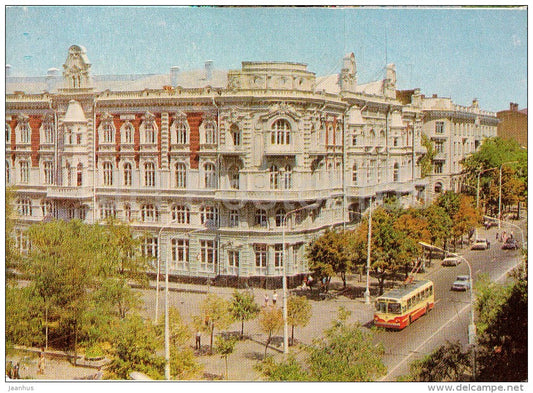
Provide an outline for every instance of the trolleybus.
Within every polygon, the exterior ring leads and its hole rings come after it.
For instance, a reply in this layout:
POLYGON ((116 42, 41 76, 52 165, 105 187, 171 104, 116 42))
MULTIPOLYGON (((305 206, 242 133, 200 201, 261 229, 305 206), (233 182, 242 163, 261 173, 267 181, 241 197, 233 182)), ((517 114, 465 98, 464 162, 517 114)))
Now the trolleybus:
POLYGON ((413 322, 421 316, 429 312, 434 306, 434 286, 432 281, 428 280, 422 280, 409 283, 388 292, 377 298, 375 302, 374 325, 381 327, 401 330, 413 322))

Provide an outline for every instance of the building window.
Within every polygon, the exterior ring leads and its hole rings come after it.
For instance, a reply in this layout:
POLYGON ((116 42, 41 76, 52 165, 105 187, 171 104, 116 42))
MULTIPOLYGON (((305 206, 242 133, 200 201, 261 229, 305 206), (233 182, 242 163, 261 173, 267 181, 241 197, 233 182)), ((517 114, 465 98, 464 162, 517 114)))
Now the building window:
POLYGON ((269 170, 270 174, 270 188, 273 189, 278 189, 279 187, 279 171, 277 166, 276 165, 272 165, 269 170))
POLYGON ((11 129, 10 125, 6 123, 5 132, 5 137, 6 145, 10 144, 11 140, 11 129))
POLYGON ((189 224, 190 222, 190 211, 188 207, 184 205, 175 205, 173 206, 172 207, 172 220, 178 222, 176 223, 185 224, 189 224))
POLYGON ((255 212, 255 224, 256 226, 267 227, 268 225, 267 215, 266 210, 262 209, 257 209, 255 212))
POLYGON ((83 182, 82 183, 83 177, 83 166, 80 162, 77 166, 77 186, 82 186, 83 182))
POLYGON ((233 144, 235 146, 240 146, 241 144, 241 132, 238 126, 234 124, 233 124, 230 129, 230 133, 232 138, 233 144))
POLYGON ((394 182, 398 182, 399 180, 399 164, 397 162, 394 164, 393 171, 393 180, 394 182))
POLYGON ((201 240, 200 243, 201 252, 200 255, 200 270, 203 272, 208 272, 212 273, 216 272, 214 268, 217 260, 217 243, 212 240, 201 240))
POLYGON ((103 137, 103 143, 113 143, 114 141, 114 128, 112 124, 113 123, 107 122, 105 123, 104 123, 102 127, 103 137))
POLYGON ((127 186, 131 186, 132 184, 132 167, 131 163, 125 163, 123 169, 124 167, 124 185, 127 186))
POLYGON ((282 174, 282 185, 283 189, 291 189, 292 185, 292 168, 290 165, 286 165, 282 174))
POLYGON ((30 199, 20 199, 17 204, 18 210, 18 214, 21 216, 31 216, 32 214, 32 203, 30 199))
POLYGON ((353 185, 357 185, 358 181, 358 171, 357 164, 356 162, 353 166, 352 171, 352 181, 353 185))
POLYGON ((271 131, 271 144, 276 145, 286 145, 290 144, 290 136, 291 128, 289 122, 283 119, 279 119, 273 123, 271 131))
POLYGON ((143 257, 147 258, 156 259, 158 255, 158 241, 157 237, 145 237, 142 242, 141 247, 141 252, 143 257))
POLYGON ((435 146, 435 149, 436 153, 444 153, 444 141, 440 140, 438 140, 434 142, 435 146))
POLYGON ((214 122, 210 121, 205 126, 205 143, 208 144, 216 144, 217 142, 216 127, 214 122))
POLYGON ((105 203, 101 205, 100 206, 100 218, 103 219, 112 218, 116 218, 116 208, 114 203, 110 202, 109 203, 105 203))
POLYGON ((20 182, 23 183, 28 183, 29 181, 29 162, 27 161, 21 161, 19 165, 20 165, 20 182))
POLYGON ((183 145, 188 143, 188 129, 187 125, 185 121, 175 121, 173 127, 174 125, 175 132, 176 144, 181 144, 183 145))
POLYGON ((82 135, 78 133, 76 136, 76 143, 77 145, 81 145, 82 143, 82 135))
POLYGON ((53 201, 45 201, 43 205, 42 204, 42 209, 43 217, 46 218, 57 218, 58 216, 58 212, 56 203, 53 201))
POLYGON ((231 189, 239 189, 239 181, 240 179, 239 168, 235 166, 234 166, 229 169, 229 177, 230 185, 231 189))
POLYGON ((104 186, 111 186, 113 183, 113 164, 110 162, 104 162, 103 165, 103 178, 104 186))
POLYGON ((27 232, 18 229, 17 228, 15 238, 17 251, 18 249, 20 253, 25 254, 30 251, 31 247, 31 244, 27 232))
POLYGON ((158 211, 154 204, 143 204, 141 208, 141 221, 146 222, 154 222, 158 221, 158 211))
POLYGON ((184 163, 176 163, 175 168, 175 180, 176 188, 186 188, 186 179, 187 171, 186 164, 184 163))
POLYGON ((134 133, 134 129, 132 125, 128 123, 124 126, 124 128, 122 133, 123 137, 123 143, 126 144, 133 144, 134 140, 134 136, 133 138, 134 133))
POLYGON ((290 165, 286 165, 284 168, 280 169, 275 165, 272 165, 269 170, 270 174, 270 185, 271 189, 292 189, 292 168, 290 165))
POLYGON ((44 143, 49 144, 50 144, 54 143, 54 129, 52 124, 51 123, 47 123, 43 125, 44 143))
POLYGON ((441 161, 438 161, 434 162, 434 174, 442 174, 443 172, 443 164, 445 164, 441 161))
POLYGON ((10 164, 8 160, 6 160, 5 163, 6 181, 7 184, 10 184, 11 182, 11 171, 10 164))
POLYGON ((30 143, 31 141, 31 130, 28 123, 22 123, 19 128, 20 136, 20 142, 25 144, 26 143, 30 143))
POLYGON ((210 206, 205 206, 201 207, 200 212, 201 224, 207 226, 211 226, 218 227, 218 210, 216 207, 210 206))
POLYGON ((278 209, 275 214, 275 217, 276 227, 282 227, 284 223, 284 219, 285 215, 286 214, 284 209, 278 209))
POLYGON ((131 209, 131 205, 129 203, 125 203, 127 204, 124 204, 124 213, 125 219, 127 222, 131 222, 132 220, 131 213, 132 213, 131 209))
POLYGON ((255 270, 256 274, 265 275, 266 275, 267 269, 267 256, 268 258, 267 249, 267 245, 265 244, 254 244, 255 262, 255 270))
POLYGON ((276 274, 282 274, 283 264, 283 244, 275 244, 274 249, 274 269, 276 274))
POLYGON ((45 161, 47 162, 44 162, 44 178, 45 184, 47 184, 49 185, 53 184, 53 162, 49 161, 45 161))
POLYGON ((144 178, 145 182, 145 186, 148 187, 155 187, 155 164, 151 162, 147 162, 144 164, 145 176, 144 178))
POLYGON ((189 269, 189 240, 185 239, 171 239, 171 259, 174 265, 177 270, 188 271, 189 269))
POLYGON ((438 134, 444 134, 445 128, 445 123, 442 121, 439 121, 435 122, 435 133, 438 134))
POLYGON ((153 122, 147 121, 144 126, 145 136, 145 142, 148 144, 152 144, 156 143, 156 134, 153 122))
POLYGON ((215 165, 211 163, 206 163, 204 166, 204 182, 205 188, 216 188, 216 172, 215 165))
POLYGON ((354 134, 352 136, 352 146, 357 146, 357 136, 358 135, 354 134))
POLYGON ((239 251, 229 250, 228 253, 228 268, 227 273, 230 275, 238 275, 239 273, 239 265, 240 253, 239 251))
POLYGON ((239 225, 239 210, 230 210, 229 213, 229 226, 232 227, 238 227, 239 225))

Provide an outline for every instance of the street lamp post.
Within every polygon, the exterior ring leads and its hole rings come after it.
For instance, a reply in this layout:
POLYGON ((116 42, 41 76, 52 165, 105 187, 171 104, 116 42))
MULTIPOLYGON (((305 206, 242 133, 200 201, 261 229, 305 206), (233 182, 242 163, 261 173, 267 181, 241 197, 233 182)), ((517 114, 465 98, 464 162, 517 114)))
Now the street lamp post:
POLYGON ((364 295, 366 304, 370 304, 370 279, 371 255, 372 223, 372 207, 373 209, 372 201, 372 197, 370 200, 369 214, 368 225, 368 236, 367 253, 367 257, 366 280, 366 289, 364 295))
POLYGON ((283 346, 283 350, 284 354, 288 354, 288 328, 287 295, 287 280, 286 255, 285 232, 288 216, 297 212, 305 210, 314 209, 320 206, 320 203, 316 202, 315 203, 290 211, 284 215, 283 225, 282 230, 282 238, 283 272, 282 280, 283 290, 283 317, 284 327, 283 346))

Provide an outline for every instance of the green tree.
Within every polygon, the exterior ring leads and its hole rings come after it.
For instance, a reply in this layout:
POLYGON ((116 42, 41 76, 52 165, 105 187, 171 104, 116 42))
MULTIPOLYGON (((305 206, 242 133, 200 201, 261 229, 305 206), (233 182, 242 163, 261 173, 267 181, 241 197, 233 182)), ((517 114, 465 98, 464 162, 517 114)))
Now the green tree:
POLYGON ((13 276, 11 270, 16 268, 20 260, 20 255, 16 247, 15 234, 14 227, 15 229, 15 216, 16 218, 14 201, 15 197, 14 191, 12 188, 8 187, 5 192, 5 257, 6 279, 10 280, 13 276))
POLYGON ((228 358, 234 351, 237 340, 233 336, 225 337, 219 336, 216 340, 216 350, 221 356, 225 361, 225 379, 228 380, 228 358))
POLYGON ((203 331, 207 332, 210 336, 210 352, 212 353, 213 349, 214 335, 215 329, 226 329, 233 321, 233 316, 230 311, 230 303, 217 295, 212 293, 207 295, 207 296, 200 306, 201 314, 194 318, 196 326, 203 331))
POLYGON ((444 208, 435 204, 432 204, 425 209, 423 213, 428 222, 428 228, 431 235, 431 243, 439 247, 446 248, 449 237, 450 239, 453 223, 451 217, 449 216, 444 208))
POLYGON ((300 326, 305 327, 308 323, 310 319, 311 315, 311 305, 306 297, 300 296, 292 295, 287 298, 287 316, 288 324, 291 325, 291 345, 295 344, 294 343, 294 330, 295 326, 300 326))
POLYGON ((474 206, 471 196, 461 195, 459 199, 459 206, 455 213, 450 217, 453 219, 452 234, 455 239, 467 234, 474 228, 480 225, 481 217, 478 210, 474 206))
POLYGON ((311 243, 307 250, 307 258, 309 262, 309 267, 313 272, 320 277, 325 277, 328 284, 332 276, 339 275, 343 281, 344 289, 346 286, 346 273, 352 268, 354 259, 353 252, 351 245, 351 238, 348 232, 344 233, 326 230, 326 232, 311 243))
POLYGON ((410 366, 410 374, 399 379, 405 381, 428 382, 457 382, 464 381, 467 375, 471 375, 471 364, 470 360, 472 356, 470 352, 463 352, 461 344, 458 342, 452 343, 449 342, 437 348, 430 354, 419 360, 414 361, 410 366))
POLYGON ((267 357, 255 366, 256 370, 260 372, 267 381, 311 381, 310 376, 303 368, 291 353, 287 358, 278 362, 271 356, 267 357))
POLYGON ((234 291, 231 301, 230 308, 231 313, 235 321, 241 321, 241 331, 240 336, 242 340, 244 336, 244 322, 256 318, 260 311, 260 307, 255 301, 253 293, 247 292, 234 291))
POLYGON ((432 166, 433 160, 436 154, 435 148, 430 138, 426 134, 422 133, 421 138, 421 142, 422 146, 426 148, 426 151, 419 160, 418 162, 421 168, 421 175, 423 178, 426 177, 432 173, 432 166))
POLYGON ((5 290, 5 313, 6 317, 5 330, 6 343, 14 343, 27 346, 40 346, 45 342, 44 329, 44 304, 41 298, 35 294, 34 288, 30 286, 21 288, 11 284, 7 284, 5 290))
MULTIPOLYGON (((170 365, 172 378, 178 380, 185 380, 197 378, 203 367, 197 362, 193 351, 187 343, 190 342, 192 335, 191 329, 183 320, 178 310, 173 306, 169 311, 169 324, 170 346, 170 365)), ((163 336, 164 332, 164 321, 159 324, 158 336, 163 336)))
POLYGON ((267 354, 267 350, 270 343, 273 335, 279 331, 282 327, 284 323, 281 309, 274 307, 266 307, 260 312, 259 317, 259 324, 262 331, 267 334, 267 339, 265 345, 265 359, 267 354))

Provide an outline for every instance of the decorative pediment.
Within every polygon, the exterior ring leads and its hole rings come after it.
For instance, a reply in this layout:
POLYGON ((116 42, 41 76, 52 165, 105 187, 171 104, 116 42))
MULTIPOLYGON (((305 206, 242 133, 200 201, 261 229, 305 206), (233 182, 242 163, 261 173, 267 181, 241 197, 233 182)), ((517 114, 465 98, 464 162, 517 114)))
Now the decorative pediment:
POLYGON ((244 120, 245 115, 238 111, 234 108, 231 108, 230 112, 226 114, 225 119, 226 122, 231 123, 237 123, 242 122, 243 118, 244 120))
POLYGON ((186 121, 187 119, 187 114, 184 112, 180 110, 181 111, 178 111, 172 115, 172 119, 176 121, 186 121))
POLYGON ((101 117, 101 122, 103 123, 108 122, 112 122, 113 118, 113 116, 107 112, 105 112, 101 117))
POLYGON ((271 106, 268 113, 259 117, 263 121, 267 121, 275 117, 282 116, 287 116, 291 118, 295 121, 301 119, 301 114, 297 111, 295 109, 292 105, 285 102, 281 102, 275 104, 271 106))
POLYGON ((155 115, 147 111, 142 117, 141 115, 141 119, 146 122, 151 122, 155 121, 155 115))

